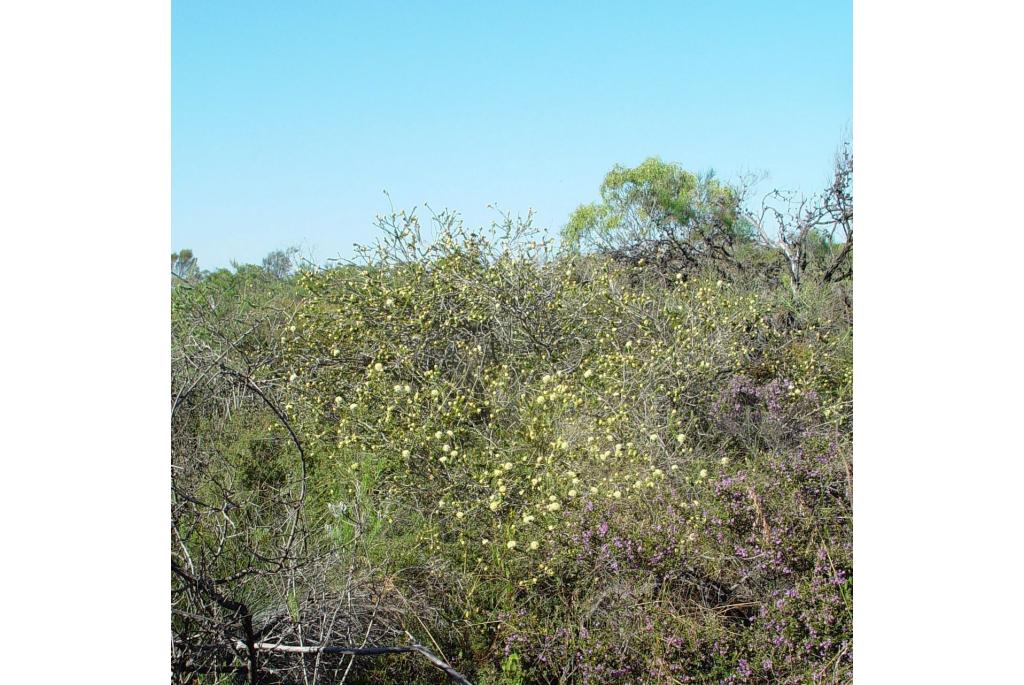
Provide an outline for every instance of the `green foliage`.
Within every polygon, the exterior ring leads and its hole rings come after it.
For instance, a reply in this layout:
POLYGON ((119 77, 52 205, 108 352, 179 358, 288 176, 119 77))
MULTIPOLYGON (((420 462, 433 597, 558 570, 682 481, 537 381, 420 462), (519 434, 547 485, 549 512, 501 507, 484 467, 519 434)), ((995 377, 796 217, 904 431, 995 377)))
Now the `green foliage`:
MULTIPOLYGON (((394 528, 416 536, 417 567, 437 566, 465 589, 453 592, 446 583, 410 584, 404 592, 426 592, 442 614, 437 631, 458 629, 462 644, 485 644, 488 634, 514 645, 521 635, 567 632, 565 648, 580 641, 599 651, 641 639, 621 629, 633 624, 638 636, 652 603, 680 613, 657 630, 706 636, 681 652, 658 648, 658 641, 634 645, 646 668, 683 659, 708 672, 733 673, 738 661, 727 653, 708 663, 709 637, 736 629, 712 609, 672 598, 687 586, 657 586, 662 567, 636 569, 648 582, 591 572, 592 562, 579 559, 579 534, 597 524, 597 512, 607 510, 625 531, 653 531, 671 521, 664 501, 704 501, 716 508, 715 482, 733 472, 720 458, 754 469, 777 449, 800 449, 801 424, 848 428, 848 338, 805 306, 754 288, 707 280, 665 283, 637 267, 623 267, 597 257, 545 260, 458 230, 442 234, 432 250, 416 261, 376 262, 363 271, 309 273, 301 278, 307 293, 294 330, 285 331, 286 362, 296 375, 293 416, 308 435, 323 435, 322 451, 331 452, 342 496, 354 501, 372 491, 373 507, 387 510, 394 528), (730 379, 757 378, 757 392, 778 393, 779 420, 757 419, 749 412, 711 422, 730 379), (594 623, 589 603, 608 596, 607 623, 594 623), (791 307, 807 320, 791 322, 791 307), (584 606, 564 603, 574 595, 584 606), (586 625, 586 638, 572 631, 586 625), (373 470, 372 488, 364 479, 373 470)), ((706 557, 703 573, 715 587, 739 581, 726 560, 733 553, 712 542, 687 542, 687 530, 710 536, 713 508, 699 521, 687 517, 676 538, 641 533, 634 541, 641 549, 662 550, 678 562, 706 557)), ((557 663, 541 661, 543 649, 522 665, 525 683, 552 677, 557 663)), ((614 671, 636 660, 609 656, 590 665, 614 671)), ((378 552, 370 564, 386 575, 399 570, 378 552)), ((813 538, 816 528, 795 515, 791 525, 813 538)), ((757 506, 788 506, 783 495, 757 506)), ((404 240, 414 243, 415 231, 407 225, 404 240)), ((557 662, 577 660, 570 648, 557 662)))
POLYGON ((615 166, 606 176, 600 188, 602 202, 578 207, 571 216, 562 234, 567 245, 575 249, 615 247, 662 239, 685 242, 694 250, 732 243, 749 237, 749 226, 739 218, 740 197, 736 190, 716 179, 712 173, 698 175, 652 156, 634 168, 615 166))
MULTIPOLYGON (((671 275, 601 253, 554 254, 527 222, 507 221, 490 231, 467 231, 450 215, 436 216, 436 241, 424 242, 417 217, 400 213, 384 219, 385 237, 362 266, 305 271, 284 282, 255 267, 215 273, 174 295, 175 350, 234 341, 228 357, 273 391, 285 420, 255 402, 182 427, 178 438, 208 437, 224 457, 216 481, 239 481, 254 507, 234 523, 255 526, 271 514, 255 506, 269 493, 292 487, 300 467, 286 425, 295 431, 307 451, 309 542, 336 550, 329 591, 350 597, 346 606, 353 636, 380 630, 384 611, 391 622, 373 637, 382 642, 408 631, 479 682, 503 685, 556 682, 831 682, 849 679, 852 566, 850 510, 852 360, 850 314, 842 290, 807 282, 794 292, 766 278, 671 275), (372 599, 352 603, 356 577, 375 589, 372 599)), ((635 218, 649 228, 683 231, 688 238, 742 234, 731 189, 655 159, 633 169, 615 168, 602 187, 602 204, 581 208, 573 217, 576 243, 611 234, 635 218)), ((366 682, 436 682, 437 674, 413 659, 387 658, 354 665, 353 677, 366 682)), ((271 596, 272 580, 260 579, 245 592, 271 596)), ((293 618, 301 613, 300 601, 289 593, 285 607, 293 618)), ((774 267, 769 254, 760 252, 766 274, 774 267)), ((181 364, 176 385, 188 382, 187 367, 181 364)), ((746 244, 721 242, 741 253, 746 244)))
POLYGON ((269 426, 265 421, 254 427, 236 425, 249 419, 246 414, 241 414, 236 418, 229 418, 225 432, 228 442, 221 447, 232 470, 237 474, 244 489, 254 491, 270 488, 276 489, 284 485, 289 471, 289 455, 289 446, 281 437, 268 433, 269 426))

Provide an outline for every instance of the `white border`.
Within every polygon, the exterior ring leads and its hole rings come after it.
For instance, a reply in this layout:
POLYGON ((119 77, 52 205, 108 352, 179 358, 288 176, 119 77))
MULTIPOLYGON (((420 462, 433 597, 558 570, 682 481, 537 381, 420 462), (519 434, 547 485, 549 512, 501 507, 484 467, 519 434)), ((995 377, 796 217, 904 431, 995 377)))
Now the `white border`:
POLYGON ((167 408, 169 331, 167 258, 170 248, 170 5, 164 0, 37 1, 0 3, 0 221, 6 255, 3 268, 3 380, 0 387, 4 431, 0 505, 4 608, 0 629, 4 682, 167 682, 169 675, 169 434, 167 408))
POLYGON ((854 674, 859 683, 997 683, 1018 681, 1022 602, 1017 585, 1024 455, 1018 435, 1021 373, 1019 250, 1024 236, 1017 206, 1021 183, 1020 29, 1023 23, 1016 2, 860 2, 855 3, 854 131, 857 226, 855 305, 855 611, 854 674))

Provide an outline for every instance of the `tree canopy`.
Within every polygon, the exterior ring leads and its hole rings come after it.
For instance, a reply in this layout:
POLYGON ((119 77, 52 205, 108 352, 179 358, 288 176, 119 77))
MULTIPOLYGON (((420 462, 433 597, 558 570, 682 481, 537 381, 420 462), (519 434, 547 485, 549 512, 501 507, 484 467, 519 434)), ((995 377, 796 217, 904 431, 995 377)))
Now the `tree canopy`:
POLYGON ((672 250, 685 259, 694 261, 702 256, 728 260, 733 244, 750 237, 748 225, 741 217, 739 193, 732 187, 716 178, 713 172, 698 174, 652 156, 635 167, 615 166, 605 177, 600 188, 601 202, 581 205, 572 213, 562 233, 566 246, 579 252, 656 244, 672 250))

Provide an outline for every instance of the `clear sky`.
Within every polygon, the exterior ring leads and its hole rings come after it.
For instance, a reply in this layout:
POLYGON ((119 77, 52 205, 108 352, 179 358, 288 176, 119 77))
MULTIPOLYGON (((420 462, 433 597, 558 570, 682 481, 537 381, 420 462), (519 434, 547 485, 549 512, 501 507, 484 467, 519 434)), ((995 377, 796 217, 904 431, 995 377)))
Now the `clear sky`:
POLYGON ((488 203, 518 214, 534 208, 538 224, 558 230, 576 205, 595 200, 602 177, 615 163, 633 165, 654 154, 695 171, 712 169, 729 181, 746 171, 768 171, 771 184, 811 193, 825 184, 833 152, 852 124, 852 12, 850 0, 654 2, 346 2, 173 0, 172 7, 172 248, 193 248, 203 269, 261 260, 269 251, 296 244, 319 260, 352 254, 352 244, 374 241, 373 216, 388 210, 385 188, 397 209, 420 205, 458 210, 471 225, 488 224, 495 216, 488 203))

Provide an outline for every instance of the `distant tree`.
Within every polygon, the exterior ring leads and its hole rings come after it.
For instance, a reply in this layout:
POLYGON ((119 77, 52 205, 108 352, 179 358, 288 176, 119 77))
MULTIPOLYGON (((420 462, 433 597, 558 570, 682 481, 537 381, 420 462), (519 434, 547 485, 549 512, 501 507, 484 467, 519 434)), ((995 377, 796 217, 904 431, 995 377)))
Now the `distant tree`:
POLYGON ((595 250, 620 253, 636 258, 653 257, 665 260, 680 261, 687 266, 710 265, 721 267, 737 264, 733 249, 738 242, 749 241, 749 226, 741 219, 740 194, 732 187, 718 180, 713 173, 694 174, 677 165, 652 157, 635 167, 615 166, 605 177, 600 189, 601 202, 578 206, 562 233, 566 246, 577 251, 595 250))
POLYGON ((171 275, 183 281, 190 281, 195 279, 199 273, 197 259, 191 249, 184 249, 171 255, 171 275))
POLYGON ((298 254, 299 248, 293 246, 282 250, 275 250, 268 254, 262 261, 262 268, 269 274, 279 279, 285 279, 292 275, 295 269, 295 259, 298 254))

